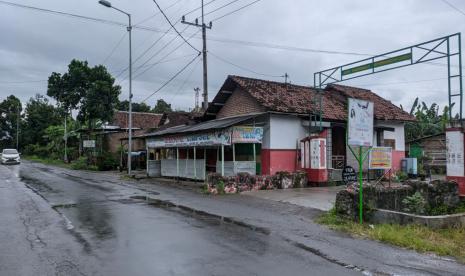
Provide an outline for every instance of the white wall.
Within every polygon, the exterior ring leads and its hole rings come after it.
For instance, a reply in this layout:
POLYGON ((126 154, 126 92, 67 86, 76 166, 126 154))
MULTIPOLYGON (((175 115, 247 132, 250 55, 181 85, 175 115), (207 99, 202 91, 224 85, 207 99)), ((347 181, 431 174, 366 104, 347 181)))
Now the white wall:
POLYGON ((307 135, 307 130, 302 124, 301 119, 295 116, 290 115, 270 114, 270 130, 269 128, 270 135, 269 147, 265 147, 263 148, 276 149, 287 149, 296 150, 296 141, 297 141, 303 138, 307 135))
MULTIPOLYGON (((381 126, 390 127, 395 129, 394 132, 386 131, 384 131, 384 139, 395 139, 395 150, 398 151, 405 151, 405 140, 404 123, 392 122, 377 122, 376 121, 375 126, 381 126)), ((376 135, 375 137, 375 142, 376 140, 376 135)))

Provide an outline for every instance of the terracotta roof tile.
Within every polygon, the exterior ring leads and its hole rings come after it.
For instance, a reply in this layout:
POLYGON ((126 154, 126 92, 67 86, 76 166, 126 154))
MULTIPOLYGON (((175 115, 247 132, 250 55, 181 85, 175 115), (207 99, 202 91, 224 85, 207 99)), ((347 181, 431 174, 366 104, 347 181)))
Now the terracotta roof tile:
MULTIPOLYGON (((314 88, 310 87, 263 80, 230 75, 221 90, 227 90, 225 86, 230 86, 229 79, 243 90, 247 92, 269 111, 289 113, 308 114, 313 110, 317 112, 319 105, 317 104, 312 107, 312 99, 318 99, 318 93, 314 88)), ((349 97, 367 100, 374 102, 374 107, 375 119, 382 120, 413 121, 415 118, 390 102, 369 90, 353 87, 341 85, 328 85, 323 92, 323 118, 327 120, 346 120, 347 116, 347 98, 349 97)))
MULTIPOLYGON (((147 129, 145 130, 158 128, 163 114, 150 113, 142 112, 132 112, 132 117, 133 127, 136 128, 147 129)), ((112 122, 110 124, 115 126, 119 126, 121 128, 128 128, 128 111, 115 111, 112 122)))

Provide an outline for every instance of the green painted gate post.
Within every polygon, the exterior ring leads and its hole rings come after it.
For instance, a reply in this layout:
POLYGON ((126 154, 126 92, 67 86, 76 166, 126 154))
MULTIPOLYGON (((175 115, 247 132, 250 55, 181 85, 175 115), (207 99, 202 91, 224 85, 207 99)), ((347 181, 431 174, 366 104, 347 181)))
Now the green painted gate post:
POLYGON ((358 157, 359 165, 359 216, 360 224, 364 223, 363 222, 363 178, 363 173, 362 171, 363 167, 363 163, 362 148, 360 145, 359 150, 359 159, 358 157))

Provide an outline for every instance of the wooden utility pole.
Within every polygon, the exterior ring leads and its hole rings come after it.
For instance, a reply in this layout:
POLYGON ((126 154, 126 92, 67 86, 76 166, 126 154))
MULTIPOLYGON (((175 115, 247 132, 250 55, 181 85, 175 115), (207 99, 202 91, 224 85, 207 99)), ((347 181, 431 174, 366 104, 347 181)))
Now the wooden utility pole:
POLYGON ((204 1, 202 0, 201 3, 201 24, 199 24, 198 19, 197 17, 194 22, 189 22, 185 21, 185 16, 182 16, 182 18, 181 23, 198 27, 202 27, 202 33, 203 47, 202 51, 203 57, 203 101, 202 107, 205 111, 208 107, 208 77, 207 60, 207 56, 206 33, 206 29, 211 29, 212 27, 212 22, 210 21, 208 27, 204 22, 204 1))

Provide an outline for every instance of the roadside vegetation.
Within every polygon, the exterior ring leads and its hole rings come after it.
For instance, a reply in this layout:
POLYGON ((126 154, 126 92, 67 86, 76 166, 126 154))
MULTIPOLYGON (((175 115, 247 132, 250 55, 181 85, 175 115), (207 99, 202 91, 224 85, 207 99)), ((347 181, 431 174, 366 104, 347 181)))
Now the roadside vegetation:
POLYGON ((328 226, 331 229, 347 233, 355 237, 371 239, 413 250, 423 253, 434 253, 440 256, 451 256, 457 258, 460 262, 465 263, 465 228, 432 229, 425 226, 417 225, 378 224, 369 224, 365 223, 361 225, 349 219, 339 217, 334 208, 320 216, 317 220, 318 223, 328 226))

